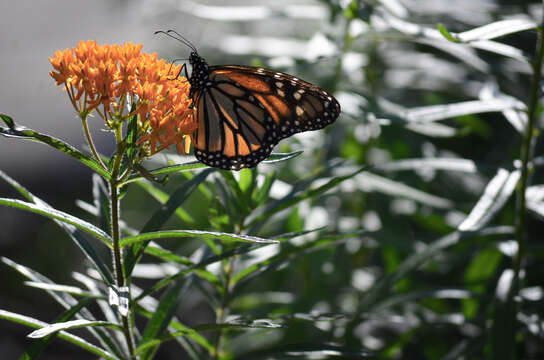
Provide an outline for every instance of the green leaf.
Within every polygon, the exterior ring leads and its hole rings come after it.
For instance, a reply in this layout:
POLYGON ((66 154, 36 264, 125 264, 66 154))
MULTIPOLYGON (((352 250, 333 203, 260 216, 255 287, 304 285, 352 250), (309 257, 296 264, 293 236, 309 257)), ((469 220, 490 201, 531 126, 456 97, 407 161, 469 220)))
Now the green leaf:
MULTIPOLYGON (((183 184, 172 194, 164 206, 155 212, 143 227, 141 231, 143 233, 159 230, 163 225, 177 209, 207 177, 210 174, 216 170, 214 169, 205 169, 194 177, 183 184)), ((128 251, 124 261, 126 274, 130 274, 138 261, 145 251, 145 248, 149 242, 137 243, 128 251)))
POLYGON ((405 259, 396 269, 394 272, 376 282, 372 288, 366 293, 360 304, 360 311, 369 311, 379 305, 379 303, 386 300, 392 287, 401 279, 424 263, 432 259, 439 252, 447 248, 457 244, 462 240, 479 236, 495 236, 500 237, 513 235, 514 230, 512 227, 506 226, 485 228, 477 231, 469 232, 464 232, 456 231, 441 238, 433 242, 421 250, 405 259))
POLYGON ((108 186, 103 179, 95 174, 93 174, 92 179, 93 189, 92 187, 93 201, 96 210, 99 210, 97 215, 101 229, 105 229, 110 236, 111 229, 111 213, 109 197, 110 195, 108 186))
POLYGON ((514 191, 520 177, 521 171, 517 170, 510 172, 501 168, 497 173, 490 181, 487 185, 482 195, 467 217, 457 228, 462 231, 475 231, 487 225, 504 206, 511 195, 514 191))
POLYGON ((219 324, 205 324, 190 328, 185 329, 171 333, 158 339, 151 339, 146 341, 142 340, 142 344, 135 350, 136 354, 141 353, 147 349, 158 345, 164 342, 172 340, 177 337, 182 336, 187 336, 193 333, 215 330, 237 329, 250 328, 273 329, 282 328, 282 325, 271 322, 266 319, 252 320, 240 319, 237 320, 219 324))
POLYGON ((451 209, 454 205, 453 201, 445 198, 433 195, 409 186, 401 182, 392 180, 388 178, 372 173, 363 173, 358 176, 356 186, 360 187, 360 190, 370 193, 375 192, 380 192, 395 197, 407 198, 435 208, 446 209, 451 209))
MULTIPOLYGON (((207 167, 207 166, 197 161, 188 162, 159 168, 154 170, 150 170, 149 173, 154 176, 166 175, 174 173, 178 173, 201 168, 207 167)), ((142 180, 143 176, 137 174, 133 174, 122 184, 127 184, 135 181, 142 180)))
POLYGON ((258 212, 253 212, 258 215, 252 215, 247 225, 246 223, 246 228, 266 220, 276 213, 290 207, 307 199, 315 197, 337 186, 343 182, 357 175, 362 172, 367 170, 370 166, 365 166, 347 175, 333 178, 326 183, 313 190, 308 190, 297 195, 289 194, 285 197, 270 204, 259 208, 258 212))
MULTIPOLYGON (((54 220, 56 224, 60 226, 80 248, 88 259, 94 264, 95 268, 101 275, 104 280, 107 284, 113 283, 113 277, 109 269, 98 255, 95 250, 85 237, 81 231, 61 221, 54 220)), ((2 171, 0 169, 0 178, 4 179, 7 183, 20 193, 23 197, 37 205, 40 205, 51 208, 48 204, 39 198, 35 196, 30 192, 2 171)))
POLYGON ((357 350, 332 344, 324 344, 293 343, 283 346, 271 347, 267 349, 249 352, 235 358, 238 360, 271 359, 291 359, 296 358, 305 359, 334 359, 353 360, 378 359, 371 352, 364 350, 357 350))
POLYGON ((13 120, 10 116, 4 114, 0 114, 0 117, 9 128, 14 128, 15 126, 15 124, 13 120))
MULTIPOLYGON (((136 156, 139 150, 139 145, 138 147, 136 143, 138 139, 138 118, 136 114, 128 118, 127 133, 124 141, 126 142, 127 146, 126 157, 128 161, 128 164, 132 164, 132 163, 136 156)), ((132 113, 136 110, 133 103, 129 112, 132 113)))
POLYGON ((472 160, 468 159, 450 158, 427 158, 405 159, 395 161, 374 166, 376 169, 384 171, 403 171, 408 170, 412 171, 426 169, 441 170, 470 173, 478 173, 478 171, 487 170, 487 167, 477 164, 472 160))
MULTIPOLYGON (((185 266, 192 266, 196 264, 189 259, 178 255, 160 247, 156 244, 152 243, 146 247, 146 254, 154 256, 164 261, 172 261, 181 264, 185 266)), ((205 279, 212 284, 220 284, 221 282, 218 276, 204 269, 195 269, 195 272, 200 278, 205 279)))
POLYGON ((266 175, 263 185, 255 192, 253 198, 256 206, 259 206, 264 204, 264 203, 268 198, 271 189, 274 182, 276 178, 276 176, 275 172, 273 172, 266 175))
POLYGON ((58 139, 32 130, 21 126, 16 126, 11 118, 10 118, 5 115, 0 116, 9 128, 0 127, 0 134, 9 137, 40 142, 53 147, 76 159, 77 160, 105 178, 109 180, 110 174, 100 166, 100 164, 90 157, 81 152, 72 146, 58 139))
MULTIPOLYGON (((187 337, 195 342, 195 343, 200 345, 211 355, 215 354, 215 348, 206 338, 195 331, 187 331, 187 337)), ((176 339, 192 357, 194 360, 199 360, 203 357, 197 354, 191 343, 186 342, 183 338, 177 337, 176 339)), ((183 331, 190 330, 190 328, 182 324, 174 317, 170 322, 168 326, 168 330, 173 332, 178 331, 183 331)), ((144 308, 139 305, 135 307, 139 314, 150 319, 153 316, 154 312, 144 308)))
POLYGON ((278 162, 286 161, 296 157, 302 154, 304 152, 302 151, 295 151, 297 152, 283 153, 272 153, 268 158, 261 162, 261 163, 266 164, 272 164, 278 162))
MULTIPOLYGON (((69 342, 93 354, 109 360, 119 360, 120 358, 115 356, 107 351, 96 346, 77 336, 68 333, 62 330, 57 336, 61 339, 69 342)), ((3 310, 0 309, 0 318, 26 326, 33 328, 38 328, 49 325, 48 324, 33 318, 15 313, 3 310)))
POLYGON ((494 247, 489 247, 477 253, 477 254, 466 269, 464 279, 468 286, 481 284, 491 280, 496 273, 497 269, 501 262, 503 255, 499 250, 494 247))
POLYGON ((465 115, 492 112, 500 112, 520 107, 519 101, 516 101, 509 98, 492 98, 490 99, 466 101, 457 103, 425 106, 407 109, 399 114, 410 123, 425 123, 437 121, 465 115))
POLYGON ((492 358, 496 360, 516 360, 516 332, 517 325, 516 314, 518 313, 516 303, 513 298, 517 292, 515 272, 511 269, 505 269, 501 275, 498 281, 495 295, 493 321, 491 332, 491 336, 492 358))
POLYGON ((451 34, 445 27, 442 23, 439 23, 438 25, 438 29, 440 33, 441 34, 448 40, 455 43, 459 43, 460 41, 457 37, 451 34))
MULTIPOLYGON (((157 307, 153 313, 153 315, 147 325, 142 337, 141 343, 145 343, 162 335, 162 334, 167 327, 175 313, 181 297, 182 293, 189 288, 190 281, 185 281, 185 279, 179 278, 173 283, 161 297, 157 307)), ((156 348, 146 353, 145 359, 149 358, 156 348)))
MULTIPOLYGON (((161 204, 165 204, 169 199, 169 195, 155 186, 151 183, 146 181, 138 181, 136 184, 142 188, 161 204)), ((195 221, 193 217, 186 211, 180 206, 176 208, 175 213, 177 216, 179 218, 189 226, 195 225, 195 221)))
POLYGON ((430 289, 397 294, 387 298, 386 300, 382 302, 377 306, 372 309, 373 313, 379 313, 400 305, 424 299, 434 298, 435 299, 467 299, 474 298, 476 294, 461 288, 442 288, 438 289, 430 289))
POLYGON ((295 256, 297 256, 308 253, 308 252, 317 250, 325 246, 330 246, 337 245, 348 239, 361 235, 364 231, 362 230, 358 232, 348 234, 324 236, 300 246, 287 247, 277 254, 251 265, 246 267, 231 277, 231 283, 233 287, 242 280, 247 280, 250 276, 254 276, 268 270, 273 266, 278 266, 282 263, 287 261, 295 256))
POLYGON ((0 198, 0 205, 2 205, 20 209, 38 214, 52 219, 61 221, 68 224, 73 225, 82 230, 92 235, 110 247, 111 247, 111 239, 108 234, 107 234, 100 229, 89 223, 83 220, 61 211, 54 209, 50 207, 42 206, 18 200, 12 199, 0 198))
POLYGON ((23 284, 32 287, 52 291, 67 293, 72 295, 90 297, 94 297, 94 295, 88 292, 84 291, 80 288, 74 286, 55 284, 40 282, 31 281, 27 281, 23 284))
POLYGON ((76 328, 93 327, 105 327, 112 328, 118 330, 123 330, 122 326, 112 323, 105 321, 93 321, 82 319, 78 319, 80 320, 75 320, 53 324, 49 324, 27 335, 30 338, 41 338, 49 335, 59 331, 72 329, 76 328))
POLYGON ((467 42, 485 40, 489 40, 511 34, 528 30, 536 29, 539 26, 533 21, 528 18, 517 18, 515 19, 508 19, 495 22, 460 33, 455 36, 460 42, 467 42))
MULTIPOLYGON (((0 260, 5 264, 9 266, 24 276, 24 277, 33 281, 49 284, 55 284, 53 281, 39 273, 25 266, 18 264, 7 258, 1 256, 0 260)), ((99 340, 101 344, 111 352, 120 357, 118 350, 111 340, 111 336, 99 328, 88 328, 89 332, 97 339, 99 340)), ((74 297, 67 293, 60 293, 46 289, 44 289, 47 293, 65 309, 69 309, 79 302, 74 297)), ((87 309, 84 306, 76 315, 77 318, 84 318, 90 320, 94 320, 93 314, 87 309)), ((43 325, 33 327, 40 327, 46 325, 46 323, 42 323, 43 325)))
MULTIPOLYGON (((264 246, 268 246, 268 244, 252 244, 250 245, 240 246, 221 253, 221 254, 208 257, 201 261, 167 278, 160 281, 151 288, 144 291, 133 300, 137 301, 157 291, 171 282, 192 272, 206 267, 211 264, 230 258, 235 255, 242 255, 261 248, 264 246)), ((322 230, 322 228, 308 230, 297 233, 282 234, 276 238, 280 242, 285 240, 317 231, 322 230)))
POLYGON ((232 241, 239 242, 239 241, 244 242, 260 244, 269 244, 278 243, 278 240, 268 239, 246 235, 207 231, 195 230, 172 230, 170 231, 163 231, 139 234, 139 235, 122 238, 119 243, 121 247, 151 240, 165 238, 204 238, 212 240, 232 241))
MULTIPOLYGON (((56 333, 45 337, 39 340, 34 341, 24 352, 18 360, 28 360, 37 359, 41 353, 54 339, 57 335, 56 333)), ((94 299, 90 298, 85 298, 87 299, 83 299, 75 305, 69 309, 56 320, 56 322, 63 322, 68 320, 71 318, 84 307, 88 305, 94 299)))
MULTIPOLYGON (((149 171, 153 175, 164 175, 192 170, 197 169, 205 168, 209 168, 208 166, 198 161, 191 161, 183 163, 164 167, 149 171)), ((265 160, 260 163, 267 164, 271 164, 288 160, 298 156, 304 152, 302 151, 296 151, 298 152, 284 153, 273 153, 265 160)), ((141 176, 136 174, 129 177, 123 184, 129 183, 144 178, 141 176)), ((170 157, 178 158, 174 156, 170 156, 170 157)))
POLYGON ((236 205, 235 214, 239 216, 247 216, 251 210, 249 205, 246 200, 247 196, 244 193, 240 187, 239 183, 235 179, 232 171, 222 171, 220 172, 227 185, 228 183, 229 188, 233 194, 232 201, 225 200, 226 203, 232 203, 236 205))

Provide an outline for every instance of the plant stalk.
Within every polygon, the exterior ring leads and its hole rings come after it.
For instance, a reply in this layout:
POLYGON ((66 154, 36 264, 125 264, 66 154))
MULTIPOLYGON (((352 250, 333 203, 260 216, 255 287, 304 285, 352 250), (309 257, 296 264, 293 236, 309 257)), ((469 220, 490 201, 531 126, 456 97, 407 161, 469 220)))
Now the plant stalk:
MULTIPOLYGON (((121 160, 124 154, 124 148, 123 143, 118 143, 118 150, 115 156, 111 179, 109 183, 110 191, 111 213, 111 231, 113 250, 114 267, 116 275, 116 284, 119 290, 126 284, 124 275, 120 244, 120 230, 119 223, 120 219, 119 188, 120 184, 118 178, 121 164, 121 160)), ((129 353, 131 358, 135 358, 134 351, 134 343, 129 319, 130 313, 129 316, 121 316, 123 331, 126 341, 129 353)), ((129 313, 131 304, 130 291, 129 292, 129 313)))
POLYGON ((82 122, 84 130, 85 135, 90 148, 95 158, 103 169, 107 170, 106 166, 103 162, 97 151, 91 136, 90 133, 88 126, 87 118, 82 116, 82 122))
POLYGON ((529 161, 531 157, 535 122, 537 115, 537 110, 539 99, 539 93, 542 71, 542 67, 544 52, 544 36, 543 32, 544 22, 544 17, 543 22, 538 28, 537 33, 538 38, 537 43, 536 58, 533 67, 533 79, 528 107, 528 119, 521 149, 521 173, 520 182, 518 186, 517 201, 516 234, 516 238, 518 243, 518 250, 514 266, 516 276, 519 280, 519 273, 521 269, 526 250, 526 197, 525 195, 528 182, 529 172, 529 161))

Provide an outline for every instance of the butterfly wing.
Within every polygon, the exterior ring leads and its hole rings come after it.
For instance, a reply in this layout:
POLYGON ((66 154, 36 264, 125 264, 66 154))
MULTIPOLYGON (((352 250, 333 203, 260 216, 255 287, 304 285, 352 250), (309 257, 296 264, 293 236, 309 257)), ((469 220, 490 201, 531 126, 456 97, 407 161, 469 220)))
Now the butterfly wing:
POLYGON ((320 129, 335 121, 340 113, 340 106, 334 97, 325 91, 314 85, 287 74, 248 66, 212 66, 210 70, 208 83, 197 91, 194 96, 198 128, 193 136, 196 157, 201 161, 213 167, 238 170, 245 167, 253 167, 270 155, 273 148, 281 139, 300 132, 320 129))

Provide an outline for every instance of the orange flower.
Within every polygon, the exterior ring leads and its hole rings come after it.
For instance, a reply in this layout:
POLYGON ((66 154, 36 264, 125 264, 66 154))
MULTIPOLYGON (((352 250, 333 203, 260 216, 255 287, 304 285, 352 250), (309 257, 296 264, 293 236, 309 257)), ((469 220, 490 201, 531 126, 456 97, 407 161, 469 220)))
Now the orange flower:
POLYGON ((190 108, 189 83, 184 77, 176 77, 181 67, 170 64, 163 60, 158 60, 156 54, 141 53, 142 44, 125 43, 121 45, 98 45, 96 41, 81 42, 76 47, 57 52, 49 59, 54 69, 50 74, 59 86, 63 84, 72 104, 81 117, 85 119, 91 112, 96 111, 111 129, 117 129, 131 116, 138 115, 139 141, 147 154, 153 154, 174 144, 179 153, 186 153, 190 144, 190 136, 197 126, 193 119, 193 112, 190 108), (131 113, 128 108, 133 109, 131 113))

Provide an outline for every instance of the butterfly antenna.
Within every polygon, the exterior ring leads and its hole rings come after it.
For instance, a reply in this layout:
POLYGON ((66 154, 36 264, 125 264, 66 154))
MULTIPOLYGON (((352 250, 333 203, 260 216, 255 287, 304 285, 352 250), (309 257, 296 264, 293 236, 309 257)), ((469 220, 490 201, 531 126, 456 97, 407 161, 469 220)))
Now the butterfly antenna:
POLYGON ((177 32, 173 30, 164 31, 160 30, 162 31, 157 31, 153 34, 160 34, 158 33, 164 34, 182 43, 187 46, 195 52, 197 52, 197 50, 195 46, 187 39, 177 32), (173 32, 177 36, 172 35, 173 32))

